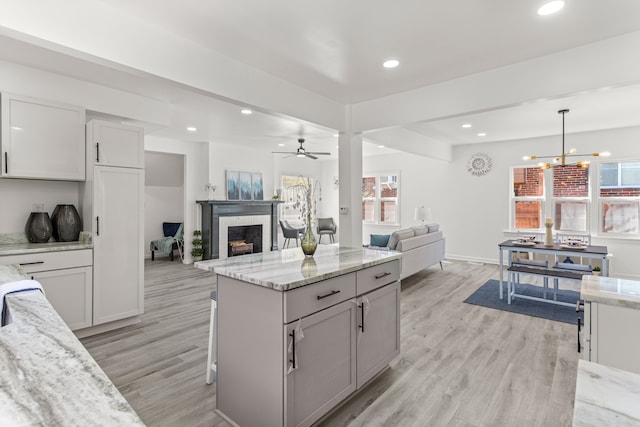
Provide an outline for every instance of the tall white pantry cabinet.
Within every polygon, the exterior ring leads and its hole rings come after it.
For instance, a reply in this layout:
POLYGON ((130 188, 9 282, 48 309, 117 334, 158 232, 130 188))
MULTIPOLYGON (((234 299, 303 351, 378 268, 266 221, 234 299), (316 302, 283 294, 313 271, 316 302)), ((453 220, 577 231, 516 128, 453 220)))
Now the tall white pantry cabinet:
POLYGON ((93 325, 100 324, 142 314, 144 308, 143 253, 144 143, 144 134, 141 128, 98 120, 92 120, 87 123, 86 132, 87 153, 86 178, 83 194, 82 206, 84 229, 93 234, 93 302, 93 325))

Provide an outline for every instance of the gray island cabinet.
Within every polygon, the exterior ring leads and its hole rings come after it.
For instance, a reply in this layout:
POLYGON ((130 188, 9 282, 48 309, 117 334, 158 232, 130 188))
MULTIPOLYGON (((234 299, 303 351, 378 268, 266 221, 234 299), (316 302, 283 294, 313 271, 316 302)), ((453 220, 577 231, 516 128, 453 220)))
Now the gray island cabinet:
POLYGON ((400 253, 338 247, 322 245, 313 258, 305 259, 300 248, 196 263, 196 267, 214 272, 217 279, 218 318, 217 325, 217 411, 225 418, 240 426, 308 426, 319 419, 384 369, 400 351, 400 253))

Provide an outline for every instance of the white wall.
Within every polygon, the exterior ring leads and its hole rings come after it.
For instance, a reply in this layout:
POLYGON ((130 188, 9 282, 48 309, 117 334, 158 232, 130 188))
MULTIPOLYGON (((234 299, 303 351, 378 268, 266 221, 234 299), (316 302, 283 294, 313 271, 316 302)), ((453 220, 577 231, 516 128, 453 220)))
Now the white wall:
MULTIPOLYGON (((446 253, 449 258, 495 263, 498 259, 497 244, 509 238, 505 233, 509 227, 509 195, 510 167, 521 165, 535 165, 522 160, 523 154, 554 155, 561 152, 561 136, 469 145, 455 147, 453 159, 451 163, 403 153, 389 156, 364 158, 363 170, 369 172, 381 170, 401 170, 401 226, 406 227, 413 224, 413 209, 417 204, 432 208, 433 222, 440 223, 447 239, 446 253), (471 155, 479 152, 486 153, 493 159, 493 170, 488 174, 479 178, 467 172, 467 162, 471 155)), ((612 130, 566 135, 567 147, 576 147, 580 153, 585 153, 609 150, 613 155, 606 161, 627 160, 640 160, 640 128, 626 128, 612 130)), ((593 220, 591 233, 594 244, 607 245, 612 255, 612 270, 616 277, 640 279, 640 271, 636 266, 640 241, 608 238, 597 234, 597 223, 593 220)), ((378 226, 363 226, 363 239, 368 240, 370 234, 387 234, 395 228, 378 226)), ((592 158, 592 180, 599 179, 595 176, 597 159, 592 158)))
POLYGON ((190 254, 192 234, 195 229, 201 229, 200 220, 201 216, 200 209, 196 202, 198 200, 207 200, 205 186, 208 181, 209 161, 209 146, 205 143, 188 142, 155 137, 151 136, 145 136, 145 151, 149 151, 184 155, 184 199, 183 203, 184 213, 185 255, 184 263, 194 262, 190 254))
POLYGON ((50 216, 57 204, 72 204, 78 209, 79 191, 79 186, 77 182, 32 180, 0 178, 0 233, 24 233, 26 222, 36 203, 44 203, 44 209, 50 216))

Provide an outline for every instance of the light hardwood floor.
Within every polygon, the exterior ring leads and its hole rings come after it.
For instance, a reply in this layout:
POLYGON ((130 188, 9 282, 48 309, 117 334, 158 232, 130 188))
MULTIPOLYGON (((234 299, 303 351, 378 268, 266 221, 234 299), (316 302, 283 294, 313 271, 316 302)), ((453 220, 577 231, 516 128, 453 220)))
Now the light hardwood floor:
MULTIPOLYGON (((444 271, 435 266, 402 281, 401 318, 401 353, 386 370, 358 394, 320 423, 324 426, 571 426, 578 355, 576 351, 576 326, 465 304, 464 300, 488 279, 499 277, 496 265, 479 265, 458 261, 445 264, 444 271)), ((140 324, 87 338, 81 341, 148 426, 225 426, 230 425, 214 413, 215 387, 204 385, 208 333, 210 276, 189 266, 161 259, 145 263, 145 313, 140 324)))

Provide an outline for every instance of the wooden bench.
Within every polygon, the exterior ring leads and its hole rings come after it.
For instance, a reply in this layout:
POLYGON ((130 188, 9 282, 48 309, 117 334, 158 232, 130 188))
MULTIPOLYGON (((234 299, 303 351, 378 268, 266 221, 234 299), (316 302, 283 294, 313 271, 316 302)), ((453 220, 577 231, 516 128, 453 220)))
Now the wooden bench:
POLYGON ((582 280, 582 276, 586 274, 591 274, 591 270, 574 268, 575 269, 568 269, 560 267, 548 268, 531 267, 519 265, 512 265, 507 270, 509 273, 507 293, 507 302, 511 305, 511 297, 517 297, 573 307, 577 304, 557 301, 558 283, 558 279, 582 280), (545 278, 543 290, 543 298, 536 297, 525 295, 515 293, 516 277, 520 274, 528 274, 541 276, 545 278), (546 294, 548 287, 548 277, 554 278, 554 293, 553 300, 546 299, 546 294))

